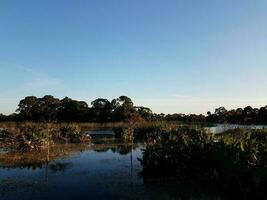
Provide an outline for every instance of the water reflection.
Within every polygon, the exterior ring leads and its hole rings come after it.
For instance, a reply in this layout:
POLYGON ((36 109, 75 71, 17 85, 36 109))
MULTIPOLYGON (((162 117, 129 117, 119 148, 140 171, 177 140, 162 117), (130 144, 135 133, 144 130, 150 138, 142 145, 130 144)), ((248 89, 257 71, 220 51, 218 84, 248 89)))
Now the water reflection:
POLYGON ((53 163, 49 165, 49 169, 53 172, 51 173, 64 172, 68 169, 70 169, 73 164, 70 162, 59 162, 57 163, 53 163))
POLYGON ((72 154, 77 154, 75 153, 81 152, 89 148, 89 146, 88 145, 80 144, 79 145, 75 144, 69 144, 67 145, 57 145, 53 146, 48 149, 44 149, 40 151, 30 152, 25 153, 13 152, 8 152, 0 154, 0 167, 3 168, 26 168, 34 170, 40 168, 47 165, 52 161, 69 156, 72 154))
POLYGON ((179 185, 173 184, 169 181, 144 180, 139 174, 141 167, 138 160, 142 155, 143 144, 133 144, 112 143, 108 144, 97 144, 90 146, 72 146, 64 145, 50 150, 49 160, 47 157, 47 151, 37 153, 22 155, 13 154, 13 158, 9 154, 9 158, 0 156, 0 199, 5 199, 9 200, 16 199, 28 200, 35 199, 221 199, 220 195, 198 188, 198 190, 194 187, 190 185, 179 185))
POLYGON ((216 124, 210 127, 206 127, 205 129, 210 132, 216 134, 216 133, 220 133, 224 132, 228 130, 232 130, 237 128, 254 129, 260 129, 267 128, 267 125, 247 125, 231 124, 216 124))
MULTIPOLYGON (((44 186, 44 182, 34 182, 30 180, 21 179, 17 178, 8 178, 4 179, 1 179, 0 184, 0 199, 10 199, 8 198, 16 199, 11 197, 13 196, 14 198, 15 196, 18 192, 26 190, 30 190, 32 193, 36 193, 39 191, 43 190, 44 186)), ((17 199, 23 198, 19 197, 17 199)))

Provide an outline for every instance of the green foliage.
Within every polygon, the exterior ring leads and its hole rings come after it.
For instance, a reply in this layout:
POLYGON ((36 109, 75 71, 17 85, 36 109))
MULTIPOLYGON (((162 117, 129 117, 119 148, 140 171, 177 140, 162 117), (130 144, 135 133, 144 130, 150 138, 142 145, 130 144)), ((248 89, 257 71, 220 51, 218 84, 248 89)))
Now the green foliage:
POLYGON ((130 142, 134 140, 134 128, 128 127, 126 128, 116 128, 114 129, 115 135, 116 138, 120 139, 125 142, 130 142))
POLYGON ((224 107, 217 108, 213 114, 211 114, 211 112, 206 113, 209 115, 205 119, 209 122, 216 123, 222 123, 226 122, 228 123, 245 124, 249 125, 254 124, 267 124, 267 106, 262 107, 258 109, 259 108, 253 108, 250 106, 248 106, 244 108, 245 109, 239 108, 227 111, 224 107))
POLYGON ((85 135, 81 132, 81 128, 76 124, 67 124, 69 125, 65 125, 61 127, 60 126, 60 130, 59 134, 61 138, 65 139, 65 141, 72 143, 81 143, 88 142, 90 141, 90 137, 85 135))
POLYGON ((51 144, 56 143, 86 143, 90 142, 91 138, 82 133, 81 128, 76 124, 66 124, 60 125, 62 124, 42 123, 20 123, 15 126, 10 127, 2 130, 0 136, 0 142, 6 146, 4 147, 10 148, 17 151, 24 152, 36 151, 46 147, 51 144))
POLYGON ((216 123, 225 123, 248 124, 248 125, 255 124, 267 124, 267 106, 262 107, 259 109, 248 106, 243 109, 241 108, 231 110, 227 110, 223 107, 216 108, 214 113, 207 111, 207 116, 194 114, 189 114, 189 115, 174 113, 176 114, 158 114, 154 113, 148 108, 141 106, 134 106, 132 99, 126 96, 121 96, 110 101, 104 98, 99 98, 91 102, 91 107, 84 101, 79 101, 66 97, 61 100, 50 95, 47 95, 41 98, 38 98, 34 96, 27 96, 19 102, 17 112, 7 116, 0 114, 0 121, 24 121, 47 122, 96 122, 100 123, 113 122, 126 122, 133 118, 137 118, 141 121, 161 121, 190 123, 196 124, 216 123))
POLYGON ((17 143, 16 147, 17 149, 18 150, 22 152, 26 152, 30 151, 39 150, 49 143, 51 140, 51 135, 49 132, 48 127, 34 125, 30 124, 31 125, 27 125, 19 127, 20 134, 15 137, 15 143, 17 143))
POLYGON ((200 166, 206 165, 205 160, 209 156, 206 151, 210 148, 210 144, 213 139, 212 135, 207 134, 201 130, 190 129, 186 127, 182 127, 175 130, 160 132, 155 133, 157 134, 151 134, 147 141, 146 146, 144 153, 143 158, 141 162, 143 166, 143 172, 146 174, 157 175, 155 174, 164 175, 181 175, 179 172, 183 171, 182 175, 185 175, 186 173, 191 174, 191 169, 188 168, 189 165, 197 171, 200 166))
POLYGON ((12 120, 28 121, 41 122, 101 122, 99 123, 108 122, 114 122, 125 121, 129 120, 133 116, 138 117, 144 120, 153 120, 153 115, 152 111, 148 108, 142 107, 135 107, 132 101, 129 97, 125 96, 121 96, 117 99, 113 99, 111 102, 107 99, 99 98, 91 102, 92 107, 89 107, 87 103, 83 101, 79 101, 66 97, 61 100, 54 97, 50 95, 47 95, 41 98, 38 98, 34 96, 30 96, 26 97, 19 102, 19 106, 17 110, 18 114, 13 115, 9 116, 0 115, 0 120, 5 121, 9 119, 12 120))
POLYGON ((249 193, 255 190, 260 190, 267 182, 267 130, 248 130, 238 129, 221 134, 219 137, 214 137, 202 130, 197 130, 186 128, 181 128, 167 132, 163 132, 152 135, 148 140, 144 151, 143 158, 140 160, 143 167, 143 174, 145 177, 150 176, 167 176, 174 177, 180 180, 196 180, 207 181, 210 183, 221 185, 230 185, 249 193))

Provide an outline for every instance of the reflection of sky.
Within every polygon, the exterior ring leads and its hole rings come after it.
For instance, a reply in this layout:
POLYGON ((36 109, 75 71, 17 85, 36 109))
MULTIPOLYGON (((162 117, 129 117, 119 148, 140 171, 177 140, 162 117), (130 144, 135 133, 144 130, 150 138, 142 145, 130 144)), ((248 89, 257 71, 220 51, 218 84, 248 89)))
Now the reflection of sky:
POLYGON ((246 125, 230 124, 218 124, 212 127, 210 127, 204 128, 207 130, 212 133, 221 133, 228 130, 232 130, 237 128, 254 129, 260 129, 267 128, 267 126, 263 125, 246 125))
POLYGON ((265 105, 267 101, 266 90, 267 81, 266 77, 267 27, 267 1, 261 0, 255 2, 250 0, 200 1, 191 0, 183 1, 172 0, 168 1, 157 0, 135 1, 128 0, 103 3, 97 0, 85 1, 80 0, 72 1, 58 1, 48 0, 40 2, 31 0, 26 3, 18 0, 12 1, 0 1, 0 68, 0 112, 9 113, 14 112, 20 98, 29 95, 43 96, 48 93, 61 98, 67 96, 89 102, 98 97, 114 98, 124 94, 132 97, 136 104, 150 107, 156 112, 190 112, 205 113, 221 105, 230 108, 247 105, 258 106, 265 105))
POLYGON ((140 149, 133 150, 133 176, 131 180, 130 155, 131 154, 123 155, 122 154, 109 150, 103 152, 99 152, 92 150, 81 152, 66 158, 56 160, 51 162, 48 168, 48 173, 45 166, 34 170, 25 168, 21 168, 8 169, 0 168, 0 179, 5 181, 1 184, 12 184, 9 186, 15 190, 10 195, 14 197, 18 194, 16 192, 24 191, 21 199, 32 199, 40 197, 47 197, 47 195, 52 199, 78 197, 85 196, 83 197, 102 198, 111 195, 111 197, 119 197, 120 189, 124 187, 128 187, 133 180, 136 185, 142 184, 142 179, 137 174, 140 170, 140 165, 136 158, 141 156, 141 152, 140 149), (33 192, 31 186, 39 185, 43 184, 37 193, 33 192))
POLYGON ((123 155, 110 149, 106 151, 100 152, 89 150, 84 151, 65 158, 59 159, 50 163, 50 167, 39 168, 35 170, 24 168, 4 169, 0 167, 0 200, 2 196, 8 199, 17 199, 19 194, 19 199, 23 200, 40 199, 141 199, 173 199, 180 196, 183 197, 187 196, 196 198, 206 196, 215 198, 214 194, 205 193, 201 190, 186 188, 178 188, 175 186, 144 183, 139 173, 141 169, 140 163, 136 159, 142 155, 140 147, 133 150, 133 163, 131 172, 131 166, 130 153, 123 155), (65 170, 56 170, 54 169, 64 169, 65 170), (185 189, 189 190, 186 193, 185 189))

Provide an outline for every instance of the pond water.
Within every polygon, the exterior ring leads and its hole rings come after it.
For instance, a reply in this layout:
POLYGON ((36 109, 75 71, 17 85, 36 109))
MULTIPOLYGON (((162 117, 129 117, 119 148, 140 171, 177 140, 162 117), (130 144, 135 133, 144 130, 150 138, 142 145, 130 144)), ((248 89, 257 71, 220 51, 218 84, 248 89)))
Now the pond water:
POLYGON ((254 129, 260 129, 267 128, 267 125, 247 125, 231 124, 216 124, 210 127, 205 127, 206 130, 210 132, 215 134, 217 133, 221 133, 228 130, 232 130, 237 128, 254 129))
POLYGON ((109 144, 105 145, 95 145, 77 152, 61 157, 42 165, 38 165, 30 164, 21 166, 17 164, 13 166, 9 162, 7 166, 0 163, 0 200, 5 199, 9 200, 18 199, 22 200, 41 199, 222 199, 218 194, 203 190, 198 187, 173 184, 167 181, 167 183, 157 180, 144 180, 140 175, 141 167, 137 158, 142 158, 142 144, 134 144, 133 147, 119 144, 109 144))

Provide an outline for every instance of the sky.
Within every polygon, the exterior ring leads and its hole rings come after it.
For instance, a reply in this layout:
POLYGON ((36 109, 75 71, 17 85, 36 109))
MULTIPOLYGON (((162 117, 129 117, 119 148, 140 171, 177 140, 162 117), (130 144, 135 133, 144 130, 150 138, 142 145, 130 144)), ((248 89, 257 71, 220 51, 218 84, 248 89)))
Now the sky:
POLYGON ((33 95, 39 97, 49 94, 59 98, 67 96, 76 99, 90 102, 99 97, 111 99, 124 95, 131 97, 135 104, 149 107, 156 113, 205 113, 221 106, 231 109, 250 105, 256 107, 267 106, 267 0, 261 0, 82 0, 0 0, 0 113, 9 114, 16 110, 19 100, 27 96, 33 95))

